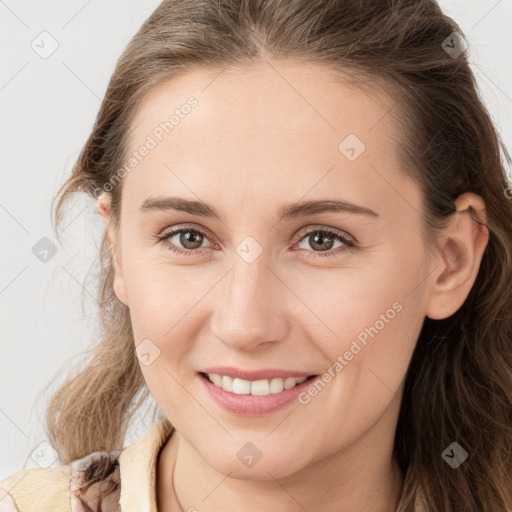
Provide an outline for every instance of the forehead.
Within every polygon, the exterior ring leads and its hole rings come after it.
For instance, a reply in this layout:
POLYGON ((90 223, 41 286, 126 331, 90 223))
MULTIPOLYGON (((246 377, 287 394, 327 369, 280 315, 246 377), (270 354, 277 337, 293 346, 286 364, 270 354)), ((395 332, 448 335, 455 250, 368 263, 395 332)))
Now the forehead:
POLYGON ((377 91, 369 93, 325 66, 278 61, 255 66, 189 70, 157 86, 147 94, 136 112, 128 141, 128 156, 146 146, 151 148, 129 168, 123 190, 131 199, 130 203, 139 205, 150 194, 182 194, 214 204, 220 192, 227 201, 230 192, 236 188, 238 200, 232 199, 234 207, 244 198, 255 201, 274 200, 281 204, 280 196, 285 193, 288 200, 305 196, 323 196, 337 192, 351 200, 358 199, 370 207, 377 204, 381 195, 392 196, 394 187, 408 187, 399 169, 394 123, 388 113, 394 105, 393 99, 377 91))

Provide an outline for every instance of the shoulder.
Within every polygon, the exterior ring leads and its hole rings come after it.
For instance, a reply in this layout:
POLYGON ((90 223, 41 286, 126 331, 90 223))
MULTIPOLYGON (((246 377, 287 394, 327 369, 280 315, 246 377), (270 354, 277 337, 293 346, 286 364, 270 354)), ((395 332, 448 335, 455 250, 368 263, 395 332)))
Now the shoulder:
POLYGON ((0 512, 23 512, 34 509, 40 504, 42 510, 51 510, 54 506, 56 511, 64 509, 58 507, 57 503, 65 503, 66 498, 69 502, 69 481, 70 475, 68 466, 62 465, 56 467, 46 468, 33 468, 20 470, 0 482, 0 512))
POLYGON ((118 460, 121 451, 116 450, 111 452, 99 451, 73 461, 69 464, 56 466, 48 468, 35 468, 23 469, 13 474, 0 482, 0 512, 29 512, 33 511, 42 512, 87 512, 93 510, 99 512, 114 512, 121 509, 118 506, 120 495, 120 474, 118 460))

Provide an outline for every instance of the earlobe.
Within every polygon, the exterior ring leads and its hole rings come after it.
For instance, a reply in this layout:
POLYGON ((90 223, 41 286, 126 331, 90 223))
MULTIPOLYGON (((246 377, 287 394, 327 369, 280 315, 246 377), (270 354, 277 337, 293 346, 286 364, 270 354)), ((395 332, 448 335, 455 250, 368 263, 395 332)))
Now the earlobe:
POLYGON ((459 309, 467 298, 476 279, 485 248, 488 242, 489 232, 486 225, 485 204, 482 198, 475 194, 468 192, 457 198, 455 212, 449 226, 445 230, 439 256, 438 272, 433 273, 434 282, 431 287, 427 305, 426 315, 432 319, 443 319, 449 317, 459 309))

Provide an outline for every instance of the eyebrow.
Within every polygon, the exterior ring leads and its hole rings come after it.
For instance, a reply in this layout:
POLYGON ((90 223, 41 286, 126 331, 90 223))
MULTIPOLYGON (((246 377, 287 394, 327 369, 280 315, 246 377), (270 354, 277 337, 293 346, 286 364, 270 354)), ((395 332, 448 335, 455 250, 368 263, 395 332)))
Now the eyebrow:
MULTIPOLYGON (((279 220, 295 218, 301 218, 320 213, 329 212, 344 212, 370 216, 379 218, 379 214, 367 207, 340 200, 324 199, 326 200, 306 201, 285 205, 279 209, 279 220)), ((201 201, 189 200, 178 197, 150 197, 145 200, 140 207, 140 211, 144 212, 156 210, 174 210, 186 212, 193 215, 221 220, 221 217, 214 207, 201 201)))

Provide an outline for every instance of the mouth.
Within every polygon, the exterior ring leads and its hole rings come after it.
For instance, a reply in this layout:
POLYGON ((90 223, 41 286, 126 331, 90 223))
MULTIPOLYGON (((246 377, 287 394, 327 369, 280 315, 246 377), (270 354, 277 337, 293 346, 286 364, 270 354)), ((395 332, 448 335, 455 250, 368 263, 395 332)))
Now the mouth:
POLYGON ((284 378, 276 377, 269 379, 248 380, 214 373, 197 372, 201 378, 207 381, 214 386, 233 395, 243 395, 262 396, 277 395, 293 388, 307 386, 311 380, 319 376, 318 374, 299 377, 288 377, 284 378))

